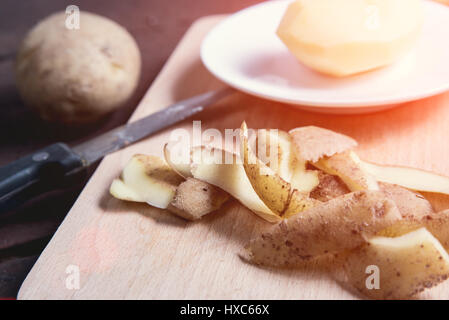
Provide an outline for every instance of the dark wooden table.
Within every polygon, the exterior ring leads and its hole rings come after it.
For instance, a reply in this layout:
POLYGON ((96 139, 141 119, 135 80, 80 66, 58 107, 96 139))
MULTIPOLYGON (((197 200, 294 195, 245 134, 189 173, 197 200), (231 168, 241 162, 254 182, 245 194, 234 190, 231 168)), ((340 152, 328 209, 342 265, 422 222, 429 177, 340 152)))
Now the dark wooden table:
MULTIPOLYGON (((128 29, 138 42, 143 58, 143 68, 139 87, 132 99, 122 108, 94 125, 68 129, 42 122, 30 112, 22 103, 15 87, 13 65, 17 49, 26 32, 37 22, 51 13, 63 10, 75 2, 65 0, 2 0, 0 6, 0 166, 56 141, 63 141, 71 145, 86 140, 121 124, 126 121, 184 33, 194 20, 206 15, 234 12, 262 0, 78 0, 76 3, 81 9, 103 15, 116 21, 128 29)), ((12 216, 0 220, 0 298, 14 298, 24 278, 76 199, 83 186, 79 185, 20 210, 12 216)))

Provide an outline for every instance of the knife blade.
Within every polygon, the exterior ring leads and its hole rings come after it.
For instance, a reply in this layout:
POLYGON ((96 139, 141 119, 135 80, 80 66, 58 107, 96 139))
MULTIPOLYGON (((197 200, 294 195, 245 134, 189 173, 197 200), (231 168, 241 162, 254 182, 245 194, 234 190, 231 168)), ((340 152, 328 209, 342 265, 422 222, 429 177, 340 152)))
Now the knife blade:
POLYGON ((132 123, 123 125, 73 148, 73 151, 80 155, 87 165, 92 164, 106 155, 121 149, 158 131, 190 117, 193 115, 202 111, 208 106, 233 92, 232 88, 225 88, 221 90, 213 91, 178 102, 168 107, 132 123))
POLYGON ((93 139, 71 148, 63 143, 56 143, 0 168, 0 215, 13 209, 34 197, 61 187, 61 183, 65 178, 83 170, 107 155, 121 149, 150 135, 199 113, 216 102, 234 92, 230 87, 224 89, 208 92, 176 103, 134 122, 113 129, 93 139))

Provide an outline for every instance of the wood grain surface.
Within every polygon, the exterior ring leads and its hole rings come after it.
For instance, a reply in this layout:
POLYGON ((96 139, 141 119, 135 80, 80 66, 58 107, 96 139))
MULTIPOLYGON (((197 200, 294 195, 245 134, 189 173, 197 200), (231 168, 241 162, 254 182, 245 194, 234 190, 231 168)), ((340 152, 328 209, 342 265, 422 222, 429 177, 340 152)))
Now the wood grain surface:
MULTIPOLYGON (((184 34, 195 20, 203 16, 213 14, 232 13, 263 0, 150 0, 79 0, 75 3, 70 0, 1 0, 0 5, 0 95, 2 103, 0 105, 0 166, 52 143, 61 141, 73 146, 81 142, 86 141, 126 122, 184 34), (116 111, 93 124, 79 127, 59 126, 42 121, 21 101, 15 84, 14 65, 16 52, 27 32, 40 20, 57 11, 64 11, 66 6, 77 4, 81 10, 96 13, 114 20, 127 29, 137 41, 142 54, 142 71, 139 86, 132 98, 124 105, 116 111)), ((87 179, 74 186, 69 190, 64 189, 55 194, 48 195, 19 209, 8 217, 0 217, 0 298, 14 298, 31 267, 46 245, 49 239, 53 235, 72 206, 86 183, 87 179), (23 263, 23 267, 16 266, 23 263)), ((96 166, 92 166, 86 177, 92 174, 96 166)))
MULTIPOLYGON (((207 216, 199 222, 186 222, 165 211, 152 208, 144 204, 127 203, 116 200, 108 194, 109 185, 134 153, 143 153, 160 155, 173 127, 154 136, 104 159, 23 284, 19 294, 19 299, 269 299, 348 299, 359 298, 329 277, 313 267, 302 270, 278 270, 256 267, 243 262, 237 255, 251 235, 267 224, 235 201, 230 201, 219 211, 207 216), (80 288, 72 291, 66 288, 67 268, 70 264, 80 267, 80 288)), ((201 120, 203 129, 216 128, 222 131, 227 128, 238 128, 244 119, 251 128, 279 128, 285 130, 304 125, 317 125, 344 133, 358 139, 360 146, 357 151, 362 158, 381 163, 413 166, 449 175, 448 125, 449 121, 449 93, 407 104, 391 110, 366 115, 326 115, 301 111, 293 107, 237 93, 193 119, 201 120)), ((132 121, 154 112, 175 101, 222 86, 202 65, 199 58, 200 43, 208 31, 224 17, 212 16, 200 20, 191 27, 134 113, 132 121)), ((423 298, 449 298, 449 282, 423 294, 423 298)), ((176 127, 191 128, 193 118, 176 127)))

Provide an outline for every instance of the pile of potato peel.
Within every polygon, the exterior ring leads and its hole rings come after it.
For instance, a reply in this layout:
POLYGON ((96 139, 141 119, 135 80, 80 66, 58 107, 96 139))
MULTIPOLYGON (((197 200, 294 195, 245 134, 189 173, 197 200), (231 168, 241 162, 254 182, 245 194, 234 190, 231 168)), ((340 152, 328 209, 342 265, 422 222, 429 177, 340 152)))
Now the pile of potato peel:
POLYGON ((264 220, 274 223, 250 241, 241 255, 243 259, 254 264, 279 268, 300 266, 305 263, 325 257, 334 276, 348 287, 369 298, 378 299, 407 299, 416 297, 421 291, 435 286, 447 279, 449 274, 449 211, 434 212, 436 208, 447 209, 434 202, 435 195, 449 195, 449 178, 433 173, 411 168, 381 166, 361 160, 354 151, 358 143, 350 137, 325 129, 312 126, 293 129, 289 133, 278 130, 257 130, 252 137, 244 122, 240 131, 240 155, 216 148, 194 147, 181 162, 167 144, 164 148, 164 160, 156 156, 135 155, 124 169, 120 177, 112 182, 110 193, 121 200, 143 202, 167 210, 185 219, 196 220, 219 209, 231 196, 264 220), (378 269, 380 277, 379 287, 371 288, 366 282, 372 266, 378 269), (275 150, 276 159, 260 159, 261 147, 269 154, 275 150))

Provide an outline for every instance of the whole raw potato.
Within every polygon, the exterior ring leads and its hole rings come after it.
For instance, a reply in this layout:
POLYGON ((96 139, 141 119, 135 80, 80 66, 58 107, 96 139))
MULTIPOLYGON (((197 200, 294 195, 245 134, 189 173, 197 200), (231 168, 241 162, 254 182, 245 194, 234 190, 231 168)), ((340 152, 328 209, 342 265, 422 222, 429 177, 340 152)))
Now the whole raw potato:
POLYGON ((108 19, 91 13, 80 12, 80 29, 70 29, 66 27, 67 14, 63 13, 57 13, 48 17, 36 25, 28 34, 24 40, 19 51, 16 63, 16 70, 17 82, 20 93, 25 102, 45 120, 66 123, 80 123, 92 121, 122 105, 130 96, 136 88, 140 76, 141 60, 139 49, 134 39, 123 27, 108 19))

